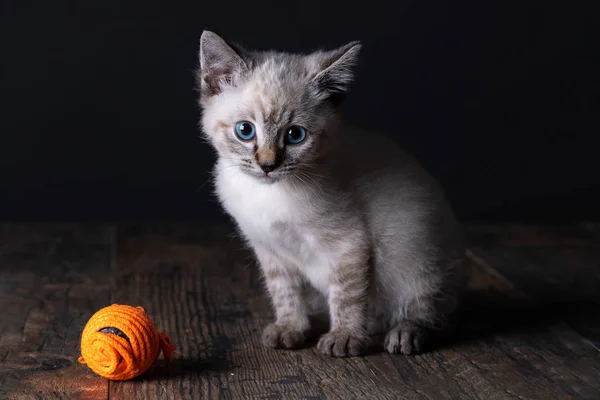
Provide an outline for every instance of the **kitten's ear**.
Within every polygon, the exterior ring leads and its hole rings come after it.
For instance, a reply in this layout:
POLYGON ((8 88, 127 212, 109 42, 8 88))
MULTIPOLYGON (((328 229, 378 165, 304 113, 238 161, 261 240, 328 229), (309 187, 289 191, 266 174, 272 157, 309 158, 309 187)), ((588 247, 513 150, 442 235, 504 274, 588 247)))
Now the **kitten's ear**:
POLYGON ((361 48, 361 44, 358 40, 347 44, 339 48, 319 55, 319 62, 322 69, 313 79, 320 97, 324 99, 329 99, 335 102, 340 102, 348 90, 354 78, 354 68, 358 60, 358 56, 361 48))
POLYGON ((200 64, 200 87, 202 96, 213 96, 222 92, 226 86, 235 86, 240 78, 247 70, 248 66, 242 55, 242 50, 239 46, 235 46, 235 49, 219 36, 213 32, 206 30, 202 33, 200 40, 199 58, 200 64))

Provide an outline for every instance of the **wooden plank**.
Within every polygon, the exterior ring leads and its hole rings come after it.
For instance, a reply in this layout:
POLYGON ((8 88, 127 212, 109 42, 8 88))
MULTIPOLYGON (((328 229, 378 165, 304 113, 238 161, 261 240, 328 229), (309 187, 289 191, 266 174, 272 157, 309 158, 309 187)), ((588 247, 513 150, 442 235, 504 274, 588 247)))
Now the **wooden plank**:
POLYGON ((490 399, 523 398, 533 399, 596 398, 600 392, 597 379, 590 384, 584 380, 598 372, 600 361, 595 353, 582 343, 579 336, 559 322, 554 323, 543 315, 533 318, 538 311, 537 303, 530 300, 509 281, 478 257, 471 257, 471 269, 473 274, 470 284, 471 289, 463 326, 458 332, 454 342, 436 351, 412 358, 392 358, 405 380, 425 394, 427 398, 473 398, 490 399), (576 376, 580 370, 585 371, 583 378, 576 376))
POLYGON ((425 354, 410 357, 377 353, 361 358, 334 359, 323 356, 313 347, 296 351, 277 351, 264 348, 260 343, 260 331, 271 318, 271 310, 252 259, 238 240, 230 238, 223 229, 215 232, 206 228, 184 225, 165 227, 130 225, 120 229, 118 244, 115 301, 145 307, 160 329, 168 333, 179 349, 171 366, 160 363, 145 375, 130 382, 110 382, 110 397, 117 399, 191 398, 286 398, 345 399, 349 398, 392 399, 504 399, 517 398, 540 399, 600 398, 600 360, 596 351, 581 340, 580 336, 564 324, 543 314, 537 316, 538 306, 474 252, 470 260, 473 275, 465 322, 454 341, 425 354))
POLYGON ((587 222, 585 223, 555 226, 549 226, 514 224, 472 225, 467 228, 467 233, 471 240, 481 246, 490 245, 494 247, 547 247, 551 248, 556 247, 563 247, 578 248, 585 247, 600 248, 600 224, 596 223, 587 222))
POLYGON ((0 398, 21 399, 62 399, 71 398, 106 399, 108 394, 108 383, 78 363, 80 334, 89 317, 99 308, 105 306, 109 302, 111 228, 106 226, 43 224, 20 225, 12 224, 0 224, 0 231, 0 349, 0 398))
MULTIPOLYGON (((550 247, 539 242, 531 242, 527 245, 509 248, 491 243, 473 249, 474 253, 490 261, 512 281, 519 282, 519 286, 540 304, 540 308, 546 313, 566 322, 598 349, 600 349, 600 248, 594 245, 600 241, 600 231, 593 229, 587 229, 587 245, 574 247, 568 244, 577 241, 566 234, 562 244, 550 247)), ((541 229, 538 237, 547 237, 552 236, 541 229)), ((476 235, 472 233, 473 239, 477 240, 476 235)))

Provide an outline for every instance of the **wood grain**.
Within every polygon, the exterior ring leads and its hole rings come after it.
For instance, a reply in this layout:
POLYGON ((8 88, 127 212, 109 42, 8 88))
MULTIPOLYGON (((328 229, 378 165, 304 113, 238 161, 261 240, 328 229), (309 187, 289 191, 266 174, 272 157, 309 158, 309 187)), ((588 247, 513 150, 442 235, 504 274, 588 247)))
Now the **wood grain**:
POLYGON ((543 247, 548 248, 559 247, 580 248, 585 247, 600 248, 600 223, 585 222, 578 224, 551 226, 512 224, 473 225, 467 226, 467 232, 472 241, 481 246, 489 245, 493 246, 514 247, 543 247))
MULTIPOLYGON (((489 260, 499 270, 512 281, 519 282, 519 286, 539 303, 539 312, 564 321, 593 345, 600 350, 600 248, 594 245, 578 246, 574 247, 568 244, 556 245, 551 247, 537 243, 531 243, 527 246, 509 247, 491 243, 473 248, 473 252, 479 257, 489 260)), ((600 236, 599 231, 589 231, 588 243, 593 245, 600 236)), ((474 235, 473 241, 483 243, 474 235)))
POLYGON ((129 382, 110 382, 110 397, 115 399, 192 398, 283 398, 347 399, 352 398, 379 399, 401 398, 406 399, 503 399, 516 398, 541 399, 600 398, 600 354, 559 318, 540 311, 538 303, 516 284, 495 271, 494 265, 478 252, 471 253, 472 287, 465 313, 466 320, 455 339, 426 354, 409 357, 377 353, 361 358, 335 359, 324 357, 312 347, 297 351, 277 351, 264 348, 260 343, 260 331, 271 318, 271 310, 253 261, 240 242, 228 236, 226 231, 207 232, 204 228, 183 225, 170 227, 129 225, 121 227, 119 234, 114 301, 144 306, 161 329, 169 334, 179 348, 171 365, 160 363, 143 377, 129 382))
POLYGON ((114 231, 106 226, 39 224, 24 225, 0 224, 0 398, 19 399, 65 399, 70 398, 103 399, 108 397, 108 382, 79 365, 76 360, 79 355, 79 337, 84 326, 92 313, 109 302, 111 236, 114 231))
POLYGON ((278 351, 264 348, 260 343, 260 331, 273 316, 252 257, 228 227, 209 228, 188 223, 122 224, 117 235, 109 225, 28 225, 0 224, 0 398, 19 399, 231 399, 246 398, 303 399, 600 399, 600 356, 598 340, 599 250, 596 246, 597 231, 587 225, 568 230, 550 230, 516 227, 475 227, 469 231, 473 246, 468 253, 472 275, 462 324, 455 337, 424 354, 409 357, 378 352, 363 358, 334 359, 323 356, 313 347, 297 351, 278 351), (161 331, 168 333, 179 348, 171 365, 160 360, 147 374, 128 382, 108 382, 75 361, 79 354, 79 336, 84 325, 94 311, 113 302, 144 306, 161 331))

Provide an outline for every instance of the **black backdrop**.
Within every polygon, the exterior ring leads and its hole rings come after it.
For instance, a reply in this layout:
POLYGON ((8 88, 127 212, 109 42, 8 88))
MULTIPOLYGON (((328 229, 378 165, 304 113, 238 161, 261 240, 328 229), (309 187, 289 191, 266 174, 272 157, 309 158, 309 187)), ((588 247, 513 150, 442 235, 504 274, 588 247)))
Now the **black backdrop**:
POLYGON ((593 139, 598 133, 598 27, 596 15, 579 2, 562 3, 490 0, 425 0, 388 3, 378 0, 355 4, 342 0, 296 2, 112 0, 69 1, 3 0, 0 11, 0 219, 145 218, 191 218, 202 220, 223 218, 207 183, 213 152, 197 138, 198 111, 193 88, 198 40, 204 27, 253 47, 302 51, 335 46, 360 38, 365 46, 354 91, 346 106, 348 119, 358 124, 393 130, 396 139, 417 156, 442 183, 460 216, 466 220, 534 220, 598 219, 598 163, 593 139))

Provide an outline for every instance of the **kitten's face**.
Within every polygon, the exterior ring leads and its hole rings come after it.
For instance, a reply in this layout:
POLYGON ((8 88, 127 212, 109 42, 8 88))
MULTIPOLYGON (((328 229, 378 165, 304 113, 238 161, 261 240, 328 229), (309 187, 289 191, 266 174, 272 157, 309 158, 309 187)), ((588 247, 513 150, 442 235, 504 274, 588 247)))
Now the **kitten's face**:
POLYGON ((201 93, 200 103, 203 109, 202 128, 221 158, 228 164, 228 168, 234 168, 265 183, 272 183, 282 179, 300 177, 302 172, 315 166, 325 154, 328 136, 335 128, 337 120, 337 108, 352 79, 352 70, 360 44, 353 43, 331 52, 318 52, 308 55, 297 55, 271 52, 251 53, 237 47, 233 48, 212 32, 205 31, 201 37, 200 56, 201 68, 199 77, 201 93))

